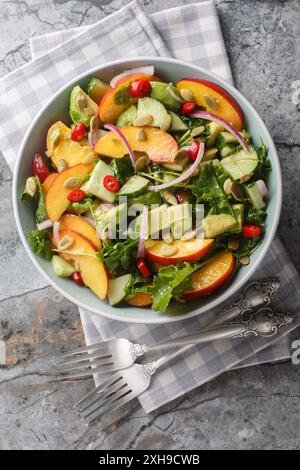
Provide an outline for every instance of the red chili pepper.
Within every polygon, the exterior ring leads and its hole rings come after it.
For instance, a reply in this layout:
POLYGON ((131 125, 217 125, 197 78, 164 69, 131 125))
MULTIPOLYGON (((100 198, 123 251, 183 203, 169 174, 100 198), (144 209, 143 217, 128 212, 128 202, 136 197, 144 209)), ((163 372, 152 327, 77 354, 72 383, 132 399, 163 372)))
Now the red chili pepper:
POLYGON ((79 142, 83 140, 85 135, 86 129, 87 129, 85 125, 82 123, 78 123, 80 124, 76 124, 71 134, 71 139, 74 141, 79 142))
POLYGON ((195 109, 197 105, 195 102, 187 102, 183 104, 181 108, 181 114, 182 114, 186 116, 191 114, 195 109))
POLYGON ((120 186, 119 182, 114 176, 110 175, 106 175, 103 180, 103 184, 106 189, 111 192, 116 192, 119 190, 120 186))
POLYGON ((40 181, 43 183, 46 178, 50 173, 50 172, 41 154, 37 153, 33 156, 32 165, 32 175, 35 176, 39 177, 40 181))
POLYGON ((150 277, 152 273, 151 272, 150 270, 143 259, 138 259, 136 265, 141 274, 144 278, 150 277))
POLYGON ((189 148, 188 153, 189 157, 194 161, 196 160, 199 150, 200 146, 200 142, 196 140, 194 140, 191 144, 189 148))
POLYGON ((81 275, 79 271, 76 271, 70 276, 71 278, 78 286, 82 286, 84 283, 81 275))
POLYGON ((79 189, 74 189, 69 193, 67 197, 70 202, 79 202, 83 200, 86 196, 86 194, 83 190, 79 189))
POLYGON ((143 79, 139 79, 141 80, 135 80, 131 82, 130 87, 130 93, 133 98, 141 98, 146 96, 150 94, 151 92, 151 85, 149 81, 150 80, 143 79))
POLYGON ((249 225, 244 225, 242 229, 243 236, 247 238, 256 238, 260 236, 262 231, 262 230, 259 226, 249 225))

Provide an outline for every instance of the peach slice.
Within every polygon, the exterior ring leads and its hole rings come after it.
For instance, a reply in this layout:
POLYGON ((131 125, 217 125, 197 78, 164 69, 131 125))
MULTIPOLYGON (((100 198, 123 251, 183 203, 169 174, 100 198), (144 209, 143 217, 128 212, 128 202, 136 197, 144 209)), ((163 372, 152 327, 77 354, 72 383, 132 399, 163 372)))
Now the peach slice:
POLYGON ((162 265, 174 265, 182 261, 195 262, 206 254, 212 245, 214 241, 213 239, 194 239, 190 240, 174 240, 171 244, 167 244, 163 241, 159 240, 145 240, 145 250, 147 258, 153 262, 162 265))
POLYGON ((61 216, 67 209, 70 203, 67 197, 71 190, 65 187, 65 183, 69 178, 73 177, 77 177, 82 179, 88 174, 92 171, 94 165, 92 163, 86 165, 81 163, 60 173, 53 183, 51 185, 46 195, 46 208, 48 216, 53 222, 58 221, 61 216))
POLYGON ((71 214, 66 214, 61 217, 60 222, 60 230, 71 230, 78 233, 89 241, 97 251, 101 250, 102 246, 101 240, 98 237, 95 229, 87 220, 80 216, 71 214))
POLYGON ((58 173, 51 173, 46 177, 45 181, 42 184, 42 188, 45 194, 46 193, 47 193, 51 185, 59 175, 58 173))
POLYGON ((146 79, 150 81, 161 81, 158 77, 154 76, 144 75, 139 74, 127 77, 121 80, 117 83, 116 87, 108 90, 105 94, 100 102, 99 107, 99 114, 100 120, 104 123, 115 123, 120 114, 131 104, 137 100, 132 98, 129 94, 128 91, 129 86, 132 81, 140 79, 146 79))
POLYGON ((191 78, 183 78, 176 85, 179 90, 186 89, 192 93, 198 105, 204 107, 208 111, 217 115, 228 121, 238 130, 242 130, 244 123, 244 118, 242 110, 237 102, 225 89, 213 82, 191 78), (210 100, 211 99, 212 103, 215 102, 217 107, 209 107, 210 100))
POLYGON ((216 291, 219 287, 223 285, 231 275, 235 266, 235 259, 231 251, 219 254, 201 268, 193 273, 191 277, 191 289, 183 294, 183 298, 187 300, 206 296, 216 291))
POLYGON ((146 293, 138 293, 131 297, 126 297, 125 299, 128 304, 133 306, 140 307, 148 306, 152 304, 152 299, 150 294, 146 293))
POLYGON ((65 160, 69 168, 79 163, 81 163, 88 157, 97 159, 96 155, 90 147, 85 139, 81 142, 76 142, 71 139, 71 132, 73 131, 60 121, 58 121, 49 128, 47 135, 47 151, 54 165, 57 167, 60 160, 65 160))
MULTIPOLYGON (((175 139, 169 134, 157 128, 147 126, 138 128, 133 126, 124 126, 121 130, 123 135, 127 140, 133 151, 146 152, 150 159, 155 162, 174 162, 178 151, 178 145, 175 139), (144 130, 147 138, 144 140, 138 140, 138 133, 140 129, 144 130)), ((96 153, 113 158, 121 158, 128 152, 122 141, 118 138, 114 132, 111 131, 98 140, 94 149, 96 153)))
POLYGON ((81 275, 85 285, 88 287, 102 300, 106 297, 108 288, 108 279, 105 268, 99 259, 90 255, 96 253, 96 251, 89 241, 79 234, 71 230, 63 230, 59 232, 60 238, 67 236, 73 238, 73 245, 67 250, 76 252, 81 251, 88 254, 87 255, 65 254, 61 253, 60 255, 67 261, 77 262, 81 275))

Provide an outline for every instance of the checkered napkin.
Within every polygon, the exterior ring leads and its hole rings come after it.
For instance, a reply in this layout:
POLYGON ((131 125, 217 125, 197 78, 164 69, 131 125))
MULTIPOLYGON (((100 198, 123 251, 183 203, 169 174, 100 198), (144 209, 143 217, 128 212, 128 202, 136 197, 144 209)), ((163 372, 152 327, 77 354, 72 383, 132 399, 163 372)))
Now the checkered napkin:
MULTIPOLYGON (((229 81, 232 79, 217 16, 212 2, 204 2, 164 11, 148 17, 139 2, 134 2, 92 26, 54 33, 31 39, 34 60, 0 80, 0 147, 9 165, 13 169, 17 151, 26 130, 35 114, 54 92, 70 80, 90 68, 118 58, 145 55, 173 56, 179 59, 187 60, 213 71, 229 81)), ((290 354, 288 335, 300 322, 300 313, 295 322, 284 330, 280 336, 267 340, 259 339, 226 341, 211 343, 196 347, 163 369, 155 376, 152 387, 139 398, 145 410, 149 412, 174 399, 230 369, 288 358, 290 354)), ((214 316, 216 312, 210 312, 202 316, 166 325, 152 325, 128 324, 109 320, 82 310, 81 315, 87 344, 114 336, 130 338, 135 341, 150 344, 175 336, 191 333, 206 325, 214 316)), ((300 312, 300 279, 279 240, 275 240, 260 268, 256 273, 255 278, 277 275, 281 280, 281 288, 277 301, 278 307, 300 312)), ((96 376, 96 383, 102 380, 96 376)))

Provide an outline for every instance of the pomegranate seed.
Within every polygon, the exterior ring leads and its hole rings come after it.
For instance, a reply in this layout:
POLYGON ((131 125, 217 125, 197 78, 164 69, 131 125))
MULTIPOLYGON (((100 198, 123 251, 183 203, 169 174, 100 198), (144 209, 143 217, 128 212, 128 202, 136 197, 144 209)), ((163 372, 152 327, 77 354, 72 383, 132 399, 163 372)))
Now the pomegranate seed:
POLYGON ((83 281, 82 277, 79 271, 75 271, 71 276, 71 278, 78 286, 82 286, 84 284, 83 281))
POLYGON ((50 172, 41 154, 37 153, 33 156, 32 165, 32 175, 38 177, 42 183, 43 183, 46 178, 50 173, 50 172))
POLYGON ((130 87, 130 93, 133 98, 141 98, 146 96, 150 94, 151 92, 151 85, 149 81, 150 80, 143 79, 139 79, 141 80, 135 80, 131 82, 130 87))
POLYGON ((188 153, 189 157, 194 161, 196 160, 199 150, 200 146, 200 142, 196 140, 194 140, 191 144, 189 148, 188 153))
POLYGON ((150 277, 152 273, 151 272, 150 270, 143 259, 139 259, 136 264, 138 269, 143 277, 145 278, 150 277))
POLYGON ((79 142, 83 140, 85 135, 86 129, 87 129, 85 125, 81 123, 77 124, 76 125, 71 134, 71 139, 74 141, 79 142))
POLYGON ((187 102, 183 104, 181 108, 181 114, 185 115, 186 116, 190 115, 195 109, 197 105, 195 102, 187 102))

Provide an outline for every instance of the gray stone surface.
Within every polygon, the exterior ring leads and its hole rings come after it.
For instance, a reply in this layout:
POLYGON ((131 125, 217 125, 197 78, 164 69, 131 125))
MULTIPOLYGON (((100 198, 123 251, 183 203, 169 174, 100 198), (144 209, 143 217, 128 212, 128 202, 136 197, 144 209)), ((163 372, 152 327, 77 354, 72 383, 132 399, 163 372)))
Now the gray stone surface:
MULTIPOLYGON (((134 403, 129 411, 125 410, 122 419, 115 417, 87 429, 70 406, 91 385, 91 381, 63 384, 55 384, 47 371, 48 357, 56 351, 61 351, 84 343, 77 308, 56 294, 45 282, 30 263, 18 238, 11 208, 11 174, 4 161, 0 158, 0 337, 7 341, 8 365, 0 369, 0 449, 249 449, 291 449, 300 447, 299 368, 288 363, 230 372, 149 417, 134 403)), ((282 165, 284 181, 284 202, 279 235, 300 270, 299 230, 300 217, 298 208, 300 171, 299 154, 299 106, 292 104, 292 82, 300 78, 300 13, 298 0, 260 0, 217 0, 216 4, 237 86, 249 98, 268 125, 277 145, 282 165)), ((59 29, 91 23, 127 3, 123 0, 104 1, 52 0, 1 0, 0 5, 0 76, 30 60, 28 37, 59 29)), ((145 0, 144 4, 150 13, 159 9, 193 2, 181 0, 145 0)))

